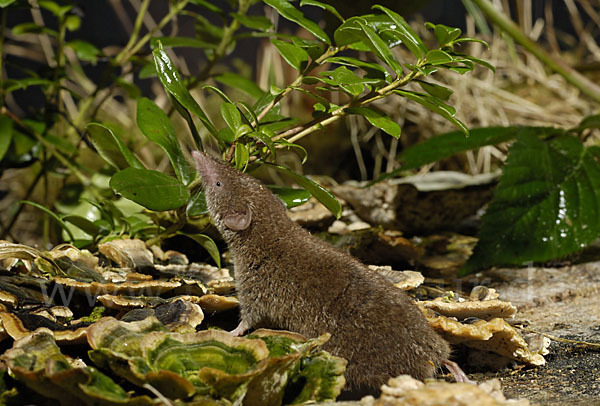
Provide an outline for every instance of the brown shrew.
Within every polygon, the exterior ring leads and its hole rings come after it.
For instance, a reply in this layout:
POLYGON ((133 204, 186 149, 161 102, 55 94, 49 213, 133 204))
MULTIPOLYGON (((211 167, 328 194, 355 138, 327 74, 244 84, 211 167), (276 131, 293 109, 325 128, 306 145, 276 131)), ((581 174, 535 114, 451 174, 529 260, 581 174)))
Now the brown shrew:
MULTIPOLYGON (((351 256, 315 237, 288 218, 283 202, 258 180, 200 152, 194 151, 193 156, 204 188, 208 210, 232 254, 241 319, 240 324, 232 333, 240 335, 249 329, 263 327, 290 330, 312 338, 327 332, 332 336, 325 349, 348 360, 346 378, 351 389, 375 392, 391 377, 406 373, 420 380, 433 376, 441 364, 458 367, 448 360, 450 347, 431 327, 423 315, 404 292, 351 256)), ((457 379, 467 378, 454 370, 457 379)))

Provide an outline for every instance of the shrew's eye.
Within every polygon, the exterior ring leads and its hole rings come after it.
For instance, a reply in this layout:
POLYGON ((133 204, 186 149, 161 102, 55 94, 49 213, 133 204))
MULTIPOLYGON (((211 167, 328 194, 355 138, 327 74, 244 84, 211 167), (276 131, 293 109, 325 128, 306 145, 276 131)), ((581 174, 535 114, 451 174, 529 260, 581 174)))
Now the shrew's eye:
POLYGON ((217 181, 216 184, 217 187, 220 187, 221 186, 221 182, 219 181, 217 181))

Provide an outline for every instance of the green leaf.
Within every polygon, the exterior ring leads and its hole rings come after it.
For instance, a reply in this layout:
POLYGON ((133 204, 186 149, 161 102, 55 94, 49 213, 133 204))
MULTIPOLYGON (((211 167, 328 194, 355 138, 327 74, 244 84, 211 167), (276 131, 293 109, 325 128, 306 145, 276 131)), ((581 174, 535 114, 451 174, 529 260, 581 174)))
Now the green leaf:
POLYGON ((240 90, 244 92, 254 98, 259 99, 265 93, 255 82, 244 77, 238 74, 231 72, 226 72, 216 76, 213 78, 218 82, 222 83, 226 85, 240 90))
POLYGON ((234 139, 237 140, 243 136, 253 132, 253 129, 247 124, 241 124, 234 132, 234 139))
POLYGON ((222 103, 220 107, 221 114, 224 120, 230 129, 235 133, 242 124, 241 114, 238 109, 234 104, 230 103, 222 103))
POLYGON ((222 9, 215 5, 212 1, 202 0, 191 0, 191 3, 201 6, 205 8, 210 11, 219 15, 223 15, 225 14, 222 9))
POLYGON ((453 44, 457 44, 465 42, 472 42, 479 43, 483 45, 487 48, 489 48, 489 44, 485 41, 480 39, 467 37, 461 37, 463 38, 459 38, 454 41, 453 40, 453 44))
POLYGON ((294 7, 289 0, 263 0, 266 4, 276 9, 279 14, 285 18, 296 23, 310 32, 318 39, 326 44, 331 45, 331 41, 325 32, 315 22, 305 18, 302 12, 294 7))
POLYGON ((4 8, 8 6, 17 0, 0 0, 0 8, 4 8))
POLYGON ((189 200, 190 196, 189 192, 185 186, 180 181, 175 178, 159 172, 145 169, 131 168, 127 168, 114 174, 111 179, 109 185, 116 193, 145 207, 150 210, 157 211, 163 211, 176 209, 182 206, 189 200))
POLYGON ((301 163, 303 164, 306 162, 308 154, 305 148, 298 144, 289 142, 289 141, 284 139, 280 139, 280 140, 275 141, 275 144, 285 146, 288 150, 293 149, 301 156, 301 163))
POLYGON ((454 54, 455 58, 462 58, 464 64, 464 60, 467 60, 490 69, 491 71, 495 73, 496 71, 495 67, 493 65, 486 61, 482 59, 467 55, 459 54, 454 54))
POLYGON ((372 107, 356 107, 352 108, 347 108, 343 110, 350 114, 355 114, 360 115, 364 117, 374 126, 381 129, 387 133, 395 138, 399 138, 401 134, 401 127, 386 114, 379 110, 372 107))
POLYGON ((188 237, 194 240, 206 250, 219 268, 221 268, 221 261, 220 254, 218 248, 216 244, 209 236, 202 234, 190 234, 181 232, 177 232, 177 234, 183 235, 188 237))
POLYGON ((145 79, 155 77, 157 76, 156 69, 154 65, 154 63, 148 63, 143 65, 141 69, 139 70, 138 77, 141 79, 145 79))
MULTIPOLYGON (((595 114, 597 115, 591 115, 584 118, 580 123, 574 130, 580 132, 586 129, 596 129, 600 128, 600 114, 595 114)), ((1 153, 0 156, 1 158, 1 153)))
POLYGON ((218 132, 217 136, 219 140, 227 145, 231 145, 235 140, 235 135, 233 131, 229 127, 225 127, 221 129, 218 132))
POLYGON ((276 158, 277 151, 275 147, 275 143, 270 139, 276 134, 268 128, 260 127, 259 131, 255 131, 248 134, 250 136, 255 138, 265 145, 273 156, 273 158, 276 158))
POLYGON ((417 80, 418 84, 420 85, 423 90, 432 96, 442 100, 446 102, 453 93, 452 90, 443 86, 423 81, 417 80))
POLYGON ((332 5, 323 3, 315 0, 301 0, 300 5, 301 7, 305 5, 314 6, 315 6, 328 11, 332 14, 342 22, 346 21, 332 5))
POLYGON ((13 122, 8 116, 4 115, 0 115, 0 160, 1 162, 9 148, 13 138, 13 122))
POLYGON ((454 62, 454 58, 448 53, 444 51, 440 50, 429 50, 426 55, 426 60, 428 64, 435 65, 442 65, 454 62))
POLYGON ((66 231, 71 241, 76 240, 72 233, 67 224, 55 213, 51 210, 44 206, 35 202, 24 200, 18 202, 22 204, 27 204, 37 208, 41 210, 47 214, 51 217, 60 225, 62 229, 66 231))
POLYGON ((361 16, 351 17, 338 27, 334 33, 334 36, 337 46, 348 46, 352 49, 369 52, 371 50, 367 44, 369 42, 364 32, 358 23, 359 21, 370 26, 376 32, 377 32, 388 48, 392 48, 403 43, 396 30, 397 24, 390 19, 387 15, 383 14, 374 15, 370 14, 361 16))
POLYGON ((251 106, 245 102, 243 101, 239 101, 238 104, 242 106, 247 111, 248 115, 252 118, 254 124, 255 122, 256 124, 256 126, 259 127, 258 121, 259 122, 258 118, 255 112, 251 106))
POLYGON ((449 27, 445 25, 441 24, 433 24, 429 22, 425 24, 427 28, 432 29, 440 47, 441 48, 448 46, 452 46, 455 40, 459 38, 461 34, 461 30, 459 28, 449 27))
POLYGON ((117 77, 115 80, 115 84, 118 86, 127 93, 128 97, 135 100, 139 98, 141 95, 141 90, 136 86, 134 82, 131 82, 127 80, 123 77, 117 77))
POLYGON ((366 45, 383 61, 400 77, 402 74, 402 67, 390 50, 384 41, 371 27, 359 19, 358 18, 357 23, 365 34, 367 41, 366 45))
POLYGON ((141 132, 149 139, 160 146, 167 154, 173 167, 178 179, 186 185, 194 179, 195 174, 183 154, 173 126, 166 114, 150 99, 143 97, 138 99, 137 108, 137 124, 141 132))
POLYGON ((416 145, 410 147, 404 150, 400 155, 398 159, 401 164, 401 171, 419 168, 426 165, 454 155, 458 153, 482 147, 488 145, 494 145, 509 141, 520 135, 530 135, 539 136, 556 133, 557 130, 547 127, 490 127, 471 129, 467 138, 463 131, 456 131, 436 136, 416 145))
POLYGON ((90 62, 94 65, 97 61, 97 58, 102 52, 94 45, 86 41, 76 39, 68 42, 65 44, 76 52, 77 57, 81 60, 90 62))
POLYGON ((191 199, 190 199, 186 208, 186 213, 188 217, 196 217, 208 213, 208 209, 206 203, 204 191, 200 190, 192 195, 191 199))
POLYGON ((365 79, 358 76, 353 72, 344 66, 340 66, 333 71, 320 72, 320 76, 330 78, 330 80, 322 80, 327 84, 333 86, 338 86, 351 95, 355 97, 361 94, 364 89, 364 84, 372 83, 378 81, 371 79, 365 79))
POLYGON ((297 183, 308 191, 338 218, 340 218, 342 210, 341 205, 334 195, 324 188, 313 181, 299 174, 284 166, 266 162, 264 163, 285 174, 291 178, 297 183))
POLYGON ((422 58, 423 56, 428 50, 424 43, 418 35, 406 21, 403 17, 391 10, 380 5, 376 5, 372 8, 381 10, 389 16, 392 21, 396 24, 395 31, 409 51, 418 58, 422 58))
POLYGON ((48 28, 44 26, 41 26, 31 22, 26 22, 28 23, 23 23, 15 25, 12 29, 12 33, 15 35, 28 34, 28 33, 35 34, 46 34, 55 37, 59 36, 58 35, 57 31, 48 28))
POLYGON ((205 49, 212 49, 216 48, 216 44, 211 43, 194 38, 186 37, 153 37, 151 40, 151 45, 152 49, 158 48, 160 43, 164 48, 185 47, 205 49))
POLYGON ((35 77, 29 77, 31 78, 16 79, 18 80, 13 79, 9 79, 5 81, 6 91, 8 92, 12 92, 16 90, 20 90, 25 89, 31 86, 48 86, 53 84, 54 82, 46 79, 35 77))
POLYGON ((241 143, 236 143, 234 158, 235 162, 235 167, 239 170, 244 171, 249 161, 249 153, 248 149, 246 145, 241 143))
POLYGON ((40 7, 45 9, 49 11, 56 16, 59 17, 63 16, 70 11, 73 7, 72 5, 68 5, 62 6, 57 3, 53 1, 47 0, 39 0, 38 3, 40 7))
POLYGON ((268 188, 280 198, 284 203, 288 209, 298 206, 308 201, 311 198, 312 194, 305 189, 292 188, 272 185, 268 185, 268 188))
POLYGON ((259 15, 257 16, 244 15, 236 13, 231 13, 232 17, 239 22, 244 26, 248 28, 260 31, 265 31, 269 30, 273 26, 271 22, 268 18, 259 15))
POLYGON ((432 111, 440 115, 453 124, 462 130, 465 134, 469 134, 468 128, 459 120, 454 117, 456 112, 454 108, 448 105, 447 105, 437 98, 423 93, 401 90, 394 90, 393 92, 403 96, 420 104, 432 111))
POLYGON ((210 133, 216 138, 217 136, 217 130, 181 81, 178 71, 174 67, 169 57, 159 44, 159 46, 152 51, 156 69, 158 76, 164 88, 186 109, 190 111, 199 118, 210 133))
POLYGON ((302 48, 298 46, 288 42, 275 39, 272 39, 271 42, 277 49, 285 61, 298 71, 302 71, 306 64, 309 59, 308 53, 302 48))
POLYGON ((65 27, 70 31, 75 31, 79 29, 81 24, 81 19, 79 16, 75 15, 70 15, 66 17, 65 22, 65 27))
POLYGON ((325 50, 323 43, 317 40, 313 40, 301 38, 295 36, 291 36, 291 40, 293 44, 300 47, 306 51, 311 59, 315 60, 321 57, 325 50))
POLYGON ((391 76, 385 68, 379 64, 375 63, 366 62, 356 58, 343 56, 342 57, 338 56, 339 57, 333 57, 327 58, 325 62, 334 63, 349 66, 360 68, 366 71, 368 76, 372 78, 381 78, 382 80, 389 81, 391 80, 391 76))
POLYGON ((78 215, 67 215, 63 217, 63 220, 69 222, 82 230, 89 235, 94 237, 98 235, 101 229, 98 225, 86 218, 78 215))
POLYGON ((89 134, 90 140, 102 158, 117 169, 123 169, 129 166, 140 169, 144 168, 141 163, 133 154, 121 140, 120 138, 115 135, 111 129, 99 123, 91 123, 86 126, 86 132, 89 134))
POLYGON ((190 113, 176 98, 169 94, 169 98, 171 102, 177 111, 184 119, 187 123, 197 148, 203 150, 201 137, 197 129, 194 121, 190 113))
POLYGON ((206 85, 202 85, 202 89, 204 90, 208 89, 213 91, 218 95, 226 102, 232 104, 234 103, 225 93, 218 88, 214 86, 204 84, 206 85))
POLYGON ((501 177, 492 201, 483 217, 478 242, 471 257, 460 272, 463 275, 494 265, 507 264, 521 265, 533 261, 546 261, 560 258, 581 250, 600 236, 600 147, 586 148, 575 136, 561 135, 544 140, 532 135, 521 135, 510 149, 501 177))

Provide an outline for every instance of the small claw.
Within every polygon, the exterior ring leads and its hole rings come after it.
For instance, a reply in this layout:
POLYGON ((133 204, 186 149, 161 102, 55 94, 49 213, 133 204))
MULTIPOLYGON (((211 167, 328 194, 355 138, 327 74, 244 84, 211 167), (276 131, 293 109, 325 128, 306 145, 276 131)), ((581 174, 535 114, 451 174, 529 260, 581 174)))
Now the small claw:
POLYGON ((230 331, 231 334, 235 336, 241 336, 251 327, 243 320, 241 320, 237 327, 234 330, 230 331))
POLYGON ((453 376, 456 382, 462 382, 472 384, 477 384, 477 382, 470 380, 464 372, 459 365, 452 361, 446 360, 442 361, 442 363, 449 371, 453 376))

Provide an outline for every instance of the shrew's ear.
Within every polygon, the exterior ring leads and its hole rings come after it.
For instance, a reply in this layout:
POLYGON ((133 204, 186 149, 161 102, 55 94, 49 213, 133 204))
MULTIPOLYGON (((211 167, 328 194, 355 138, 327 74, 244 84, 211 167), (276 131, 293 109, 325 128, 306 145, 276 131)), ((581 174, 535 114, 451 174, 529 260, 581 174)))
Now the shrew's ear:
POLYGON ((234 231, 242 231, 246 229, 250 226, 252 217, 250 207, 246 204, 244 213, 237 212, 233 212, 225 215, 223 220, 225 225, 230 229, 234 231))

